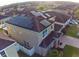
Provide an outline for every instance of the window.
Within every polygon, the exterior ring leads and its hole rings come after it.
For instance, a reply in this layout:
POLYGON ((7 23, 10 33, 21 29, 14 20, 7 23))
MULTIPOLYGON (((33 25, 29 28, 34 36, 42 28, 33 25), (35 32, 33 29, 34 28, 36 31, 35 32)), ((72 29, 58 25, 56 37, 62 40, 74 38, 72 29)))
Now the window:
POLYGON ((47 29, 43 31, 43 38, 46 34, 47 35, 47 29))
POLYGON ((0 53, 2 57, 7 57, 4 51, 3 51, 1 52, 0 53))

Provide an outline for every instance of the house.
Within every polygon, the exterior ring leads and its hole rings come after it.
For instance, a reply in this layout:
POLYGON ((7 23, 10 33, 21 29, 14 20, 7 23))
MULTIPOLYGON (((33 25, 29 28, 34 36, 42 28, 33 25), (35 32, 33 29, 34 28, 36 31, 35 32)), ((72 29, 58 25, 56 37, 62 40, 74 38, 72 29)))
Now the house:
POLYGON ((5 24, 3 23, 7 20, 5 19, 8 18, 8 16, 0 15, 0 24, 5 24), (3 20, 4 19, 6 20, 3 20))
POLYGON ((14 40, 18 42, 22 47, 21 48, 23 47, 22 51, 28 54, 29 55, 30 53, 30 56, 34 54, 35 53, 39 54, 40 55, 45 56, 48 52, 50 49, 51 48, 55 47, 53 46, 58 46, 59 39, 57 39, 63 35, 61 30, 68 24, 71 18, 70 16, 64 15, 64 14, 51 11, 49 12, 43 12, 45 13, 34 11, 29 11, 31 12, 26 12, 28 13, 24 16, 21 15, 13 17, 9 20, 8 20, 6 24, 8 29, 7 32, 8 30, 8 35, 9 35, 14 38, 14 40), (29 52, 26 51, 29 50, 29 52))
POLYGON ((15 46, 16 44, 16 42, 14 41, 4 39, 0 38, 0 57, 18 57, 17 51, 15 46))

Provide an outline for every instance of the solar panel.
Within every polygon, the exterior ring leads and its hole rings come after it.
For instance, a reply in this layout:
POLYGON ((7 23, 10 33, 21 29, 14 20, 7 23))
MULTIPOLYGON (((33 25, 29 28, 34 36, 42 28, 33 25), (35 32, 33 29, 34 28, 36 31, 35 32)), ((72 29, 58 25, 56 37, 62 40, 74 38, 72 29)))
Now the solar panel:
POLYGON ((40 23, 46 27, 50 25, 51 23, 50 22, 46 20, 42 20, 40 23))
POLYGON ((33 24, 31 20, 31 18, 22 16, 15 16, 17 17, 13 17, 10 21, 9 19, 9 22, 18 26, 24 27, 27 28, 32 28, 33 24))

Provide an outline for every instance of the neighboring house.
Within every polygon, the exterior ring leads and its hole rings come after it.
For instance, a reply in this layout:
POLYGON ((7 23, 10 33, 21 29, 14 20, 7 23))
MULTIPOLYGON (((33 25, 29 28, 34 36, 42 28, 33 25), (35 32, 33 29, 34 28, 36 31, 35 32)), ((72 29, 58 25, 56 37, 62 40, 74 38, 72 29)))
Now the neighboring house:
MULTIPOLYGON (((0 28, 4 28, 2 29, 7 30, 6 25, 6 21, 8 21, 12 16, 0 15, 0 28)), ((14 18, 16 15, 13 15, 14 18)))
POLYGON ((9 21, 8 20, 6 24, 8 29, 8 35, 9 35, 14 38, 14 40, 18 42, 22 47, 23 45, 23 47, 22 51, 26 53, 31 56, 32 54, 36 53, 41 55, 44 56, 47 54, 51 47, 52 48, 55 46, 57 46, 59 41, 58 38, 62 36, 62 32, 61 31, 69 22, 71 17, 60 13, 57 14, 56 12, 45 12, 43 13, 34 11, 30 11, 27 15, 26 13, 26 16, 20 16, 22 15, 14 17, 12 17, 9 21), (26 51, 29 50, 29 52, 26 51), (29 53, 33 53, 31 54, 29 53))
POLYGON ((0 15, 0 24, 5 24, 3 23, 7 20, 8 16, 6 16, 0 15), (4 19, 5 19, 5 20, 4 21, 4 19))
POLYGON ((0 37, 0 57, 18 57, 17 51, 15 46, 16 44, 16 42, 4 39, 1 39, 0 37))
POLYGON ((0 15, 0 28, 4 28, 5 26, 5 22, 11 18, 8 16, 0 15))

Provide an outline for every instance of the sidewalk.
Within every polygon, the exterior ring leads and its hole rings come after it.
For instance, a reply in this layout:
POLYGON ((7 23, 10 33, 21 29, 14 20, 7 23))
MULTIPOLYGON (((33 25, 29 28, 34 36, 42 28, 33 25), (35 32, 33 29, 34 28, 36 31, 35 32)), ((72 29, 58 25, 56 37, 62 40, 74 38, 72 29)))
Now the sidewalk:
POLYGON ((79 39, 72 37, 68 36, 64 36, 60 38, 61 42, 63 42, 64 45, 69 45, 73 46, 77 48, 79 48, 79 39))

